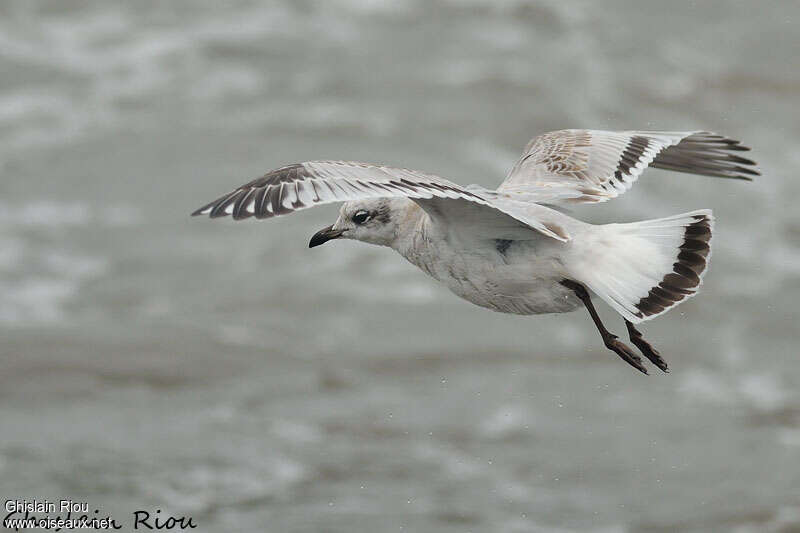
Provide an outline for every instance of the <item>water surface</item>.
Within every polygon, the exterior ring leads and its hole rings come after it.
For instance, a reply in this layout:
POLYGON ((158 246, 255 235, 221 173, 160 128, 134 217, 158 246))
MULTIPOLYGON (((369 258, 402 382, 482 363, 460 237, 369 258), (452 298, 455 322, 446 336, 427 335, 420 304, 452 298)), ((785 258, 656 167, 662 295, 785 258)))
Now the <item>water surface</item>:
MULTIPOLYGON (((451 2, 334 0, 290 2, 7 0, 0 7, 0 493, 5 498, 73 498, 127 518, 137 508, 192 515, 200 530, 504 532, 522 531, 800 531, 800 361, 796 344, 800 290, 800 194, 797 108, 800 91, 800 9, 795 3, 677 2, 648 7, 639 2, 451 2), (495 314, 462 302, 389 251, 346 241, 308 251, 307 238, 337 216, 332 205, 266 223, 189 219, 191 210, 271 168, 308 159, 344 158, 421 168, 463 183, 498 184, 531 136, 562 127, 717 130, 751 144, 765 176, 752 184, 649 171, 626 196, 601 207, 581 208, 574 215, 596 222, 659 217, 699 208, 713 208, 717 217, 713 263, 700 296, 642 328, 671 364, 671 374, 642 377, 605 349, 583 311, 564 316, 518 317, 495 314)), ((610 329, 625 331, 621 320, 603 307, 610 329)))

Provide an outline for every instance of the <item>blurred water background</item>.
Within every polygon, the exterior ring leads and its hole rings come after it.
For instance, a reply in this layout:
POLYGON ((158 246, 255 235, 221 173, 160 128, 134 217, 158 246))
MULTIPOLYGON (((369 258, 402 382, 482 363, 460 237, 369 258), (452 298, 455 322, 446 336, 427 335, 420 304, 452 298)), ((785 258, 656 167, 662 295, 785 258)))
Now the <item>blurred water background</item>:
MULTIPOLYGON (((136 508, 191 515, 201 531, 382 532, 675 531, 800 532, 800 359, 797 346, 800 291, 800 120, 800 4, 794 2, 470 1, 377 0, 219 1, 3 0, 0 7, 0 489, 3 498, 72 498, 126 518, 136 508), (357 159, 422 169, 465 183, 498 184, 531 136, 564 127, 715 130, 750 144, 765 176, 750 184, 650 170, 622 199, 574 213, 592 222, 660 217, 697 208, 713 208, 717 217, 713 263, 700 296, 642 328, 671 364, 670 375, 641 376, 605 349, 585 313, 525 318, 491 313, 461 301, 388 250, 345 241, 308 251, 307 238, 337 216, 333 205, 265 223, 189 219, 191 210, 271 168, 308 159, 357 159)), ((612 330, 624 331, 623 322, 605 307, 600 311, 612 330)))

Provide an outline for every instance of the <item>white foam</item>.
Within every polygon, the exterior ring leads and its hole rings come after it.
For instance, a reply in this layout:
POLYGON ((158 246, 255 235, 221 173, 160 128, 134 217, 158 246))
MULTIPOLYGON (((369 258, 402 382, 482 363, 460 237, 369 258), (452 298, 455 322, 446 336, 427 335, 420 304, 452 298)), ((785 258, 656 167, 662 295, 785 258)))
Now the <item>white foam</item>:
POLYGON ((62 202, 50 200, 44 200, 27 203, 17 204, 0 203, 0 222, 7 227, 20 226, 70 226, 87 224, 91 218, 88 207, 84 204, 73 202, 62 202))
POLYGON ((78 285, 77 281, 62 279, 35 278, 26 279, 14 284, 0 283, 0 294, 4 295, 0 301, 0 323, 11 325, 26 323, 51 323, 64 321, 65 315, 64 305, 77 291, 78 285))
POLYGON ((690 400, 722 405, 737 405, 760 412, 775 412, 786 406, 792 398, 781 381, 777 376, 770 374, 749 374, 742 376, 723 375, 697 369, 687 372, 684 376, 680 385, 680 392, 683 397, 690 400))
POLYGON ((16 204, 0 201, 0 222, 7 230, 16 227, 33 227, 40 226, 58 229, 73 226, 83 226, 91 224, 97 224, 114 227, 123 227, 135 225, 143 220, 142 212, 135 207, 123 205, 114 205, 102 207, 92 207, 85 203, 72 201, 61 201, 48 199, 25 202, 16 204))
POLYGON ((108 271, 110 263, 106 257, 83 251, 73 243, 65 239, 65 235, 74 232, 76 227, 86 226, 93 223, 108 224, 106 218, 107 208, 94 210, 79 202, 35 201, 36 202, 13 204, 0 202, 0 269, 4 275, 0 285, 0 323, 15 326, 64 323, 69 317, 68 306, 86 281, 103 276, 108 271))
POLYGON ((764 374, 758 375, 749 375, 742 377, 738 385, 738 389, 741 395, 747 404, 761 411, 772 411, 777 410, 784 406, 789 398, 789 395, 781 382, 776 376, 764 374))
POLYGON ((85 255, 78 255, 57 250, 46 253, 42 258, 43 265, 54 273, 70 279, 80 279, 96 277, 107 271, 108 265, 108 261, 104 258, 85 255))
POLYGON ((691 370, 684 375, 679 388, 682 397, 697 401, 724 405, 728 405, 734 403, 736 398, 736 394, 734 389, 720 377, 707 371, 701 370, 691 370))

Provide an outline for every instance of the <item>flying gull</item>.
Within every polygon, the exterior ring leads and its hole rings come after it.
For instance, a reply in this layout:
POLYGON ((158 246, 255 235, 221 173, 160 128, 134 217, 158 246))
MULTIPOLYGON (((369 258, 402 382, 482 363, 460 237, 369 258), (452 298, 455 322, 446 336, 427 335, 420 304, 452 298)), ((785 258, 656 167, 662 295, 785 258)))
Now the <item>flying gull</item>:
POLYGON ((195 211, 192 215, 231 216, 235 220, 272 218, 324 203, 345 202, 335 223, 317 232, 309 242, 311 248, 334 239, 346 238, 389 247, 468 302, 499 312, 526 315, 568 312, 585 305, 606 347, 646 375, 641 357, 604 327, 589 296, 592 292, 623 316, 631 342, 645 357, 666 373, 667 364, 634 325, 663 314, 697 293, 711 256, 712 212, 706 209, 640 222, 593 225, 578 220, 557 209, 563 205, 603 202, 626 192, 648 166, 692 174, 748 180, 759 173, 753 161, 737 154, 750 149, 733 140, 710 132, 623 131, 571 130, 548 132, 532 139, 502 184, 495 191, 475 185, 462 186, 434 175, 413 170, 349 161, 314 161, 284 166, 246 184, 195 211))

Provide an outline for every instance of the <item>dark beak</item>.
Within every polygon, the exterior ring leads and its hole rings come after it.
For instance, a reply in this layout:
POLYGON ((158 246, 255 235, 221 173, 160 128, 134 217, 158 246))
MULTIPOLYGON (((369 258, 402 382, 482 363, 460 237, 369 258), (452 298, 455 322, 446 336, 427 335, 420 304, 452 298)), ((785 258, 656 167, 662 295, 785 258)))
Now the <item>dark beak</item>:
POLYGON ((334 230, 332 225, 321 230, 313 235, 309 243, 309 248, 312 248, 321 245, 330 240, 335 239, 341 236, 344 230, 334 230))

